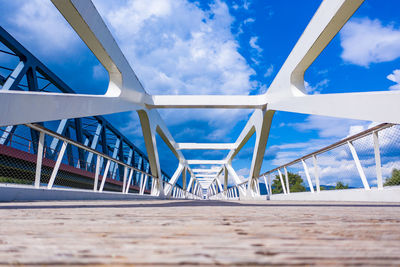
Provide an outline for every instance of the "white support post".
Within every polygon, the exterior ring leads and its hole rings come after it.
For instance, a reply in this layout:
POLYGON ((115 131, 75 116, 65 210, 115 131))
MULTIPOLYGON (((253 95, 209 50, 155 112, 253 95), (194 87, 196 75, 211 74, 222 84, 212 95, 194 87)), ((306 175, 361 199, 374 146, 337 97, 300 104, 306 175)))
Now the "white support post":
POLYGON ((52 172, 47 188, 50 189, 52 189, 54 182, 60 166, 62 160, 67 146, 67 142, 64 141, 61 147, 57 160, 52 172))
MULTIPOLYGON (((228 173, 230 173, 232 175, 233 179, 236 184, 237 185, 241 183, 241 181, 237 174, 231 165, 232 164, 226 164, 225 166, 227 167, 228 173)), ((240 194, 243 194, 241 195, 246 196, 246 190, 242 190, 244 189, 240 187, 240 194)))
POLYGON ((271 175, 269 172, 268 179, 268 184, 269 188, 270 196, 272 195, 272 188, 271 179, 271 175))
POLYGON ((40 187, 41 171, 43 156, 44 139, 45 135, 42 131, 41 133, 40 131, 39 138, 37 153, 37 160, 35 178, 35 182, 34 184, 35 188, 39 188, 40 187))
POLYGON ((101 162, 101 158, 98 154, 97 157, 96 162, 95 177, 93 190, 96 191, 97 191, 98 187, 98 182, 100 171, 101 162))
POLYGON ((286 187, 284 182, 283 179, 282 174, 280 170, 281 169, 278 169, 278 173, 280 178, 280 181, 282 186, 283 192, 284 194, 288 194, 286 192, 286 188, 284 187, 286 187))
POLYGON ((383 182, 381 166, 380 149, 379 142, 379 138, 377 130, 372 133, 373 137, 374 147, 375 160, 376 166, 377 184, 378 189, 381 190, 383 189, 383 182))
POLYGON ((263 178, 267 192, 267 195, 270 195, 269 189, 269 185, 267 181, 266 177, 264 174, 263 178))
POLYGON ((128 173, 128 169, 125 165, 124 169, 123 180, 123 185, 122 192, 123 194, 126 190, 126 186, 128 173))
POLYGON ((289 195, 290 193, 290 185, 289 181, 288 172, 286 166, 284 168, 285 175, 286 185, 286 190, 289 195))
POLYGON ((308 167, 305 161, 302 158, 302 163, 305 173, 307 180, 311 193, 314 193, 314 189, 310 176, 309 172, 308 167))
POLYGON ((140 194, 143 195, 144 193, 148 178, 148 177, 147 173, 144 177, 144 180, 142 185, 140 189, 141 189, 141 190, 140 194))
POLYGON ((107 178, 108 173, 110 166, 110 160, 108 160, 106 164, 105 171, 104 171, 100 187, 99 192, 102 192, 104 188, 105 182, 107 178))
POLYGON ((365 190, 370 190, 370 188, 364 172, 359 159, 356 151, 352 143, 353 142, 347 142, 348 145, 351 152, 356 165, 358 171, 363 184, 365 190))
POLYGON ((313 155, 314 172, 315 179, 316 185, 316 190, 318 194, 320 191, 320 176, 319 167, 317 161, 316 155, 313 155))
POLYGON ((127 184, 126 183, 125 194, 128 194, 129 190, 131 184, 134 171, 135 170, 131 169, 130 172, 127 184))
POLYGON ((144 177, 144 173, 142 173, 140 177, 139 188, 139 194, 141 194, 142 190, 144 177))

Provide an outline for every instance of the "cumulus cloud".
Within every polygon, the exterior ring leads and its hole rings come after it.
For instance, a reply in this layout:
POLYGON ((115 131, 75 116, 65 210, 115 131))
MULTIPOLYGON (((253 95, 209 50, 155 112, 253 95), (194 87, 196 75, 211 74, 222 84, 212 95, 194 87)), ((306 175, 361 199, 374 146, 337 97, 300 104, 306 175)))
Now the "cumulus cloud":
POLYGON ((329 83, 329 79, 324 79, 320 81, 315 85, 314 86, 310 84, 310 83, 306 81, 304 82, 305 86, 305 89, 308 94, 319 94, 323 89, 327 88, 329 83))
POLYGON ((267 69, 264 75, 264 77, 269 77, 273 74, 274 70, 274 66, 271 64, 267 69))
POLYGON ((391 81, 395 82, 396 84, 389 87, 390 90, 400 90, 400 69, 395 69, 392 74, 388 75, 387 78, 388 79, 391 81))
MULTIPOLYGON (((239 45, 231 31, 231 25, 235 19, 230 15, 227 5, 220 1, 215 1, 208 10, 203 10, 194 3, 184 0, 158 0, 150 1, 141 0, 117 2, 120 4, 112 4, 108 1, 95 0, 95 4, 111 29, 128 60, 147 90, 151 94, 241 94, 248 95, 255 87, 250 78, 255 72, 247 63, 245 59, 238 51, 239 45)), ((210 141, 226 135, 235 125, 238 120, 246 119, 250 111, 220 110, 163 110, 159 112, 169 125, 175 125, 184 123, 189 120, 209 121, 210 126, 218 125, 220 129, 209 133, 210 141)))
POLYGON ((360 126, 365 130, 372 122, 368 122, 356 120, 345 119, 329 117, 315 115, 311 115, 306 118, 304 122, 296 123, 289 123, 288 125, 293 127, 299 131, 305 132, 314 130, 318 132, 319 136, 324 138, 329 137, 339 138, 343 138, 349 135, 351 127, 360 126))
POLYGON ((48 57, 51 56, 53 60, 55 54, 60 52, 67 53, 75 48, 79 42, 79 38, 54 6, 50 1, 34 0, 27 1, 17 0, 11 3, 13 10, 13 14, 9 16, 5 16, 2 18, 12 25, 8 30, 21 42, 28 45, 29 50, 30 49, 37 55, 48 57))
POLYGON ((399 29, 392 25, 383 25, 381 21, 377 19, 372 20, 368 18, 364 18, 360 19, 354 19, 348 22, 341 31, 340 34, 341 45, 343 49, 341 56, 342 59, 347 62, 365 67, 368 67, 371 63, 375 63, 391 61, 400 57, 400 29, 399 29))
POLYGON ((257 44, 258 38, 259 37, 254 36, 252 38, 251 36, 249 43, 251 47, 259 52, 259 53, 262 52, 262 48, 257 44))

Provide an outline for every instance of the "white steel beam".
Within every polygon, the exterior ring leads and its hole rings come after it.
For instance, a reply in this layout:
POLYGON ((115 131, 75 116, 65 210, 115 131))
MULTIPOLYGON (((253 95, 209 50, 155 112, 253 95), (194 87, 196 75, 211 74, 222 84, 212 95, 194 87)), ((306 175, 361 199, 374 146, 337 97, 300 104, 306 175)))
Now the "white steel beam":
POLYGON ((347 142, 348 145, 354 160, 357 169, 363 184, 365 190, 370 190, 370 188, 364 172, 359 159, 356 151, 352 143, 353 142, 347 142))
POLYGON ((287 194, 286 189, 286 187, 283 179, 282 174, 279 168, 278 171, 278 172, 281 184, 283 191, 284 194, 287 194))
POLYGON ((381 164, 380 152, 379 139, 378 133, 379 132, 375 131, 372 133, 373 137, 374 148, 375 160, 376 167, 377 185, 378 189, 382 190, 383 188, 383 182, 381 164))
POLYGON ((316 185, 316 190, 318 194, 320 191, 320 176, 319 167, 317 161, 316 155, 313 155, 314 172, 315 179, 316 185))
POLYGON ((40 186, 41 174, 42 162, 43 158, 43 154, 44 140, 45 134, 42 132, 40 132, 39 137, 39 139, 37 151, 37 160, 36 165, 35 180, 34 184, 35 188, 39 188, 40 186))
POLYGON ((311 193, 314 193, 314 189, 310 176, 309 172, 308 167, 305 161, 302 158, 302 163, 304 170, 307 180, 311 193))
POLYGON ((231 143, 177 143, 177 150, 228 150, 233 149, 235 148, 235 144, 231 143))
POLYGON ((224 160, 187 160, 187 163, 191 165, 222 165, 226 163, 226 161, 224 160))
POLYGON ((64 141, 59 152, 59 154, 57 158, 56 163, 54 167, 49 181, 48 184, 47 188, 50 189, 52 188, 57 174, 62 160, 65 152, 65 150, 67 146, 67 142, 64 141))

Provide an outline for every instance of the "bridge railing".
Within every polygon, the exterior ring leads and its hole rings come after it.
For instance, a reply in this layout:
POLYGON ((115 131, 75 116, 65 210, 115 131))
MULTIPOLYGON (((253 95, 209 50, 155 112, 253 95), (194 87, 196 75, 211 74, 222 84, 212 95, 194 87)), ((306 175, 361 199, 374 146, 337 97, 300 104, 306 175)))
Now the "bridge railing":
POLYGON ((209 198, 214 199, 236 199, 243 198, 244 193, 258 195, 267 199, 274 195, 288 195, 299 192, 307 192, 313 194, 327 191, 343 189, 355 189, 363 191, 380 190, 396 184, 396 177, 400 180, 400 163, 400 125, 384 123, 348 137, 335 143, 297 158, 261 174, 257 180, 256 192, 248 192, 248 180, 229 188, 227 192, 221 192, 209 198))
MULTIPOLYGON (((30 185, 36 188, 45 188, 49 189, 58 188, 75 188, 92 190, 99 192, 108 191, 119 192, 123 194, 134 193, 142 195, 151 193, 151 188, 154 179, 161 180, 149 173, 134 167, 128 164, 73 140, 58 134, 42 126, 35 124, 26 124, 27 128, 35 132, 38 136, 38 143, 13 133, 10 133, 8 146, 0 145, 0 183, 30 185), (87 155, 90 153, 93 154, 93 163, 80 161, 78 156, 74 156, 80 150, 87 155), (57 150, 53 150, 46 145, 46 138, 52 140, 57 139, 61 144, 57 150), (70 149, 70 153, 65 152, 70 149)), ((165 181, 161 181, 164 187, 168 186, 172 188, 171 198, 190 198, 194 199, 199 197, 183 190, 177 185, 173 185, 165 181)))

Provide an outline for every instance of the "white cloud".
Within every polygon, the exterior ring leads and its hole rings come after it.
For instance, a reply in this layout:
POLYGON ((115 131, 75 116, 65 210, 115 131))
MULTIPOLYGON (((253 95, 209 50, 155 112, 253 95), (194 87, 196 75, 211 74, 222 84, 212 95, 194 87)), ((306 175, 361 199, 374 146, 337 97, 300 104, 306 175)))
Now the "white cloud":
POLYGON ((247 18, 246 21, 245 19, 243 23, 246 24, 255 22, 255 19, 253 18, 247 18))
POLYGON ((372 20, 368 18, 363 18, 361 19, 354 19, 348 22, 341 31, 340 34, 341 45, 343 49, 341 56, 344 61, 361 66, 367 67, 372 63, 386 62, 394 60, 400 56, 400 29, 396 28, 392 25, 388 25, 384 26, 378 19, 372 20))
POLYGON ((314 86, 312 86, 309 82, 305 81, 304 83, 305 85, 305 89, 308 94, 319 94, 323 89, 327 88, 327 87, 329 83, 329 79, 323 79, 314 86))
POLYGON ((21 0, 17 0, 16 2, 12 3, 13 7, 13 14, 5 17, 12 25, 10 29, 11 32, 21 43, 28 44, 28 48, 37 55, 55 58, 53 55, 61 52, 66 53, 73 50, 79 42, 79 38, 71 28, 59 12, 50 1, 36 0, 25 1, 21 0))
POLYGON ((96 64, 98 65, 93 66, 93 78, 96 79, 102 79, 108 77, 107 71, 104 68, 101 64, 96 64))
POLYGON ((254 36, 252 38, 251 36, 249 43, 252 48, 256 50, 257 50, 258 53, 260 53, 264 50, 257 44, 258 38, 259 37, 254 36))
MULTIPOLYGON (((95 4, 111 29, 128 60, 147 90, 151 94, 242 94, 246 95, 256 88, 249 77, 255 73, 249 66, 243 56, 238 52, 239 44, 230 30, 234 19, 230 14, 226 4, 220 1, 215 1, 207 11, 201 9, 195 4, 185 0, 125 1, 118 5, 107 1, 96 0, 95 4)), ((210 126, 217 125, 224 130, 216 130, 209 133, 210 139, 216 139, 229 133, 239 120, 248 118, 249 111, 224 110, 162 110, 160 113, 168 125, 182 124, 189 120, 209 121, 210 126)))
POLYGON ((264 75, 264 77, 269 77, 273 74, 274 70, 274 66, 271 64, 266 71, 264 75))
POLYGON ((387 78, 388 79, 391 81, 395 82, 396 84, 389 87, 390 90, 400 90, 400 69, 395 69, 392 74, 388 75, 387 78))
POLYGON ((370 122, 355 120, 337 118, 321 116, 311 115, 306 118, 304 122, 299 123, 295 123, 287 124, 300 131, 310 131, 314 130, 318 132, 319 136, 324 138, 328 137, 343 138, 349 135, 351 128, 356 129, 354 127, 360 126, 366 129, 370 124, 370 122))

